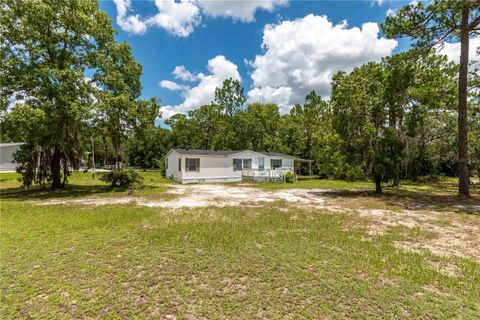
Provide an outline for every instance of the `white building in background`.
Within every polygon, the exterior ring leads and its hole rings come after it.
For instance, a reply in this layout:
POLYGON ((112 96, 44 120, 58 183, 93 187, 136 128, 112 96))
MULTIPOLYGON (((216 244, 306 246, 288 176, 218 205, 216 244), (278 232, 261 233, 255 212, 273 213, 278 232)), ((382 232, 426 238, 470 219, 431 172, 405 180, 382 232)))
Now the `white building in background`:
POLYGON ((13 155, 20 147, 23 143, 0 143, 0 171, 15 171, 16 167, 16 163, 14 163, 13 155))
POLYGON ((188 150, 190 149, 172 149, 167 154, 165 158, 166 177, 177 181, 183 183, 222 182, 233 182, 240 181, 244 179, 259 180, 273 180, 282 179, 284 174, 289 171, 294 173, 294 163, 295 157, 281 153, 269 152, 257 152, 248 150, 240 151, 188 150))

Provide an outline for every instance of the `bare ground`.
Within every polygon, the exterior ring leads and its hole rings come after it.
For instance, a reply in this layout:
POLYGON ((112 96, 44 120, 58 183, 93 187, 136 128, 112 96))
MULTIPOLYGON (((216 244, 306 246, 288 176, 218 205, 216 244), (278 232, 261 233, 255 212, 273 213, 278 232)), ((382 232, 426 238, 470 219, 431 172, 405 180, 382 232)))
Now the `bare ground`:
MULTIPOLYGON (((434 198, 432 201, 405 199, 393 196, 387 199, 366 194, 344 191, 321 189, 291 189, 271 191, 266 191, 251 187, 214 184, 201 184, 197 185, 172 185, 166 192, 170 200, 157 200, 146 197, 127 196, 123 197, 87 197, 80 199, 56 199, 34 203, 41 205, 69 204, 74 205, 92 205, 123 204, 134 202, 138 205, 150 207, 159 207, 173 210, 177 209, 216 206, 237 206, 250 207, 273 206, 283 210, 300 209, 328 211, 332 213, 342 212, 354 215, 367 225, 371 237, 380 236, 393 227, 405 227, 411 229, 418 228, 424 231, 431 232, 433 236, 420 241, 413 239, 394 243, 398 249, 419 252, 427 250, 436 255, 449 257, 453 256, 472 259, 480 263, 480 202, 476 201, 465 203, 450 202, 438 204, 434 198)), ((354 224, 347 228, 355 228, 354 224)))

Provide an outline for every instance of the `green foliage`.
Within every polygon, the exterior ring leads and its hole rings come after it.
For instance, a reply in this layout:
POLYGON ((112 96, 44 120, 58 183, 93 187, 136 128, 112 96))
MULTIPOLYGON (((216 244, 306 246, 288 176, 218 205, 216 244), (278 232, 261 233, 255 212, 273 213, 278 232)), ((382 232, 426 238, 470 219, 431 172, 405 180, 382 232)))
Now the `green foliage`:
POLYGON ((462 7, 465 6, 469 9, 469 31, 473 35, 479 33, 477 26, 480 22, 479 16, 480 4, 476 1, 436 0, 437 1, 426 2, 420 1, 411 3, 403 7, 392 16, 388 16, 382 26, 383 31, 390 37, 401 37, 406 36, 411 37, 415 48, 421 50, 427 49, 444 42, 453 42, 458 39, 461 26, 461 16, 462 7))
MULTIPOLYGON (((314 143, 316 155, 316 163, 319 174, 324 177, 340 179, 347 179, 346 163, 346 159, 339 146, 341 145, 342 141, 341 137, 335 132, 333 130, 330 124, 326 127, 323 127, 314 134, 314 143)), ((351 174, 349 180, 355 180, 351 174)))
POLYGON ((157 159, 157 166, 159 169, 160 173, 162 177, 166 177, 166 170, 165 159, 163 158, 161 159, 157 159))
POLYGON ((222 88, 216 88, 215 95, 214 104, 217 105, 221 112, 231 116, 238 112, 240 108, 246 101, 244 94, 244 90, 239 81, 231 78, 224 80, 222 88))
MULTIPOLYGON (((26 99, 28 107, 42 112, 47 119, 38 134, 39 139, 25 141, 43 149, 51 159, 52 183, 54 188, 62 187, 66 181, 61 182, 61 163, 66 167, 78 168, 81 151, 81 133, 90 114, 92 98, 92 83, 86 80, 86 69, 95 70, 102 64, 104 55, 108 55, 108 44, 114 42, 112 29, 108 15, 99 9, 97 3, 92 1, 27 1, 5 0, 0 7, 0 24, 2 31, 2 61, 1 96, 7 98, 26 99)), ((98 76, 106 75, 104 71, 97 71, 98 76)))
POLYGON ((110 184, 112 188, 118 188, 122 189, 129 188, 138 188, 143 186, 143 179, 136 170, 119 169, 115 169, 107 173, 102 174, 101 180, 110 184))
POLYGON ((284 181, 287 183, 294 183, 295 181, 295 177, 294 173, 290 172, 292 171, 287 171, 284 176, 284 181))
MULTIPOLYGON (((322 100, 314 91, 308 94, 303 105, 295 105, 287 115, 281 115, 278 105, 270 104, 252 103, 243 108, 239 108, 231 115, 222 108, 227 103, 206 105, 190 112, 188 116, 177 114, 165 122, 171 127, 171 146, 194 149, 278 151, 313 160, 313 173, 330 178, 353 180, 375 179, 379 182, 392 180, 397 187, 400 179, 416 179, 421 176, 434 175, 444 172, 451 175, 455 173, 456 152, 454 147, 456 127, 455 123, 456 115, 452 111, 456 98, 456 66, 442 57, 433 55, 419 59, 416 52, 406 52, 386 58, 380 63, 369 63, 356 69, 349 74, 341 72, 334 76, 332 97, 329 102, 322 100)), ((222 90, 224 96, 233 96, 240 91, 225 83, 222 90)), ((299 168, 303 174, 308 174, 307 166, 299 168)), ((471 140, 477 141, 472 135, 471 140)))
POLYGON ((14 160, 19 164, 16 169, 22 176, 22 182, 25 187, 29 187, 35 183, 44 186, 51 181, 50 158, 50 151, 42 144, 46 138, 45 133, 45 128, 48 127, 48 120, 43 110, 31 107, 31 101, 24 104, 16 104, 9 112, 4 115, 1 122, 2 128, 2 132, 8 137, 10 141, 25 142, 13 156, 14 160))
POLYGON ((248 149, 256 151, 283 151, 282 138, 279 133, 280 123, 281 118, 278 106, 274 104, 267 104, 253 103, 248 105, 246 109, 241 111, 237 115, 237 130, 238 140, 237 149, 248 149))
MULTIPOLYGON (((457 143, 458 153, 459 194, 469 196, 469 180, 468 123, 468 93, 470 89, 468 85, 469 47, 469 39, 480 35, 480 1, 437 0, 429 2, 426 6, 423 2, 413 2, 397 11, 394 15, 388 17, 381 27, 388 37, 409 37, 417 54, 425 58, 433 51, 446 42, 460 42, 460 50, 458 74, 458 101, 457 105, 458 117, 457 143)), ((442 81, 441 77, 436 79, 442 81)))
POLYGON ((416 179, 416 182, 423 183, 433 183, 442 181, 446 181, 448 179, 444 176, 436 175, 434 174, 430 174, 432 175, 421 176, 416 179))
MULTIPOLYGON (((334 77, 332 89, 333 115, 333 128, 342 138, 341 149, 346 158, 346 161, 351 168, 350 172, 358 172, 359 167, 369 177, 376 181, 377 185, 392 171, 395 160, 395 152, 390 152, 392 147, 389 143, 394 140, 394 132, 387 127, 388 107, 383 100, 385 76, 381 64, 369 63, 353 70, 349 75, 340 72, 334 77)), ((356 176, 350 173, 350 179, 356 176)))
POLYGON ((143 132, 135 135, 126 141, 126 147, 129 165, 134 166, 138 166, 142 168, 159 168, 160 159, 162 159, 171 148, 172 133, 170 130, 152 125, 143 132))
POLYGON ((53 188, 61 188, 65 186, 69 168, 78 169, 88 141, 97 136, 110 137, 115 157, 118 162, 121 145, 127 136, 151 123, 158 114, 158 100, 139 101, 141 67, 135 60, 127 43, 115 43, 111 21, 107 14, 100 9, 96 1, 61 1, 5 0, 0 7, 2 65, 0 93, 3 111, 9 99, 25 99, 24 107, 8 111, 1 125, 11 132, 9 138, 16 136, 27 143, 32 153, 21 160, 32 160, 20 166, 25 168, 25 182, 28 186, 32 181, 32 172, 49 171, 53 188), (38 167, 33 160, 40 152, 47 160, 38 167), (16 128, 16 134, 7 128, 16 128))

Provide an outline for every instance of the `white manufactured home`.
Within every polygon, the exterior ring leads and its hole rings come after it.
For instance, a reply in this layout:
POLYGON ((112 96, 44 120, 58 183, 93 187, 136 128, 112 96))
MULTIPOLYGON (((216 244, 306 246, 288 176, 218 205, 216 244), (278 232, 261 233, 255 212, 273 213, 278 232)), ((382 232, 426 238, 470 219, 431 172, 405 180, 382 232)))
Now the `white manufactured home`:
POLYGON ((165 158, 166 177, 182 183, 225 182, 233 182, 240 181, 244 179, 261 180, 274 180, 281 179, 285 173, 289 171, 294 173, 294 163, 295 157, 281 153, 269 152, 257 152, 248 150, 240 151, 191 150, 189 149, 172 149, 167 154, 165 158))

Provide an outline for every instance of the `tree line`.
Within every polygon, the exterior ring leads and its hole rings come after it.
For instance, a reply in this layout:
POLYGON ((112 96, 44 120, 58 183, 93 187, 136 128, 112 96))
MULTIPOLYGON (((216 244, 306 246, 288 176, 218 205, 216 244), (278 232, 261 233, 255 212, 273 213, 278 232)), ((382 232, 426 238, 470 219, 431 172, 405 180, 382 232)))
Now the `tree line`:
MULTIPOLYGON (((370 179, 375 182, 377 192, 382 192, 382 183, 390 181, 396 187, 402 179, 417 181, 424 179, 436 179, 441 176, 454 176, 458 174, 457 153, 457 121, 456 100, 458 95, 457 76, 458 66, 443 56, 432 54, 423 58, 413 51, 385 58, 381 63, 371 62, 356 68, 351 73, 339 72, 332 79, 332 93, 329 100, 324 100, 314 92, 308 93, 303 104, 296 104, 288 114, 281 115, 279 107, 274 104, 250 103, 246 105, 242 87, 237 80, 226 79, 222 87, 217 89, 212 103, 198 108, 186 114, 176 114, 165 121, 169 128, 151 127, 143 138, 135 137, 127 142, 126 152, 131 165, 152 166, 172 147, 191 149, 273 151, 287 153, 300 158, 314 160, 314 172, 322 177, 351 180, 361 180, 370 179), (146 152, 156 150, 157 154, 146 152)), ((470 121, 470 171, 480 173, 480 116, 478 98, 469 101, 470 121)))
POLYGON ((480 173, 480 83, 479 62, 468 61, 469 38, 479 34, 479 4, 474 1, 435 0, 426 6, 422 3, 408 5, 386 19, 382 29, 388 37, 412 37, 412 47, 410 51, 387 57, 379 62, 369 62, 349 72, 340 71, 332 78, 332 92, 328 101, 311 91, 303 103, 295 105, 288 114, 282 115, 277 105, 268 103, 247 103, 243 89, 238 81, 226 78, 221 87, 216 89, 213 101, 185 114, 178 114, 165 120, 166 127, 157 127, 153 121, 160 116, 158 99, 140 99, 142 66, 135 60, 127 43, 115 41, 110 19, 94 1, 21 0, 3 0, 0 11, 2 69, 0 73, 1 123, 1 141, 25 141, 15 156, 25 186, 51 184, 53 189, 63 188, 67 182, 69 171, 80 167, 83 161, 91 162, 93 149, 97 163, 118 165, 122 162, 146 168, 161 166, 162 158, 170 148, 273 151, 288 153, 300 158, 314 160, 314 172, 322 177, 352 180, 372 179, 379 194, 385 181, 397 186, 401 180, 434 179, 441 175, 459 176, 459 194, 468 195, 469 173, 480 173), (456 64, 435 53, 441 43, 456 39, 461 41, 460 64, 456 64))

